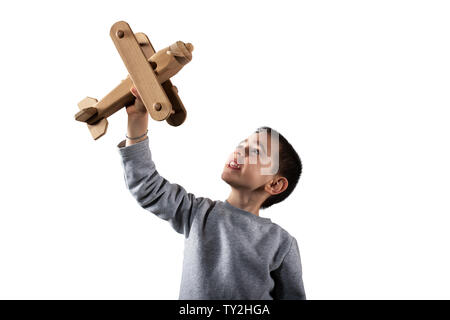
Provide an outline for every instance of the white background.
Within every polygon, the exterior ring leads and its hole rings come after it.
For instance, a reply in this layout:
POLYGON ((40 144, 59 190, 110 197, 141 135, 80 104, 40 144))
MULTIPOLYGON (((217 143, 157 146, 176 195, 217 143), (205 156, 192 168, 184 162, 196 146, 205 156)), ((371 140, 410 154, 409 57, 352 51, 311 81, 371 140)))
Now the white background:
POLYGON ((300 246, 307 299, 449 299, 450 152, 449 148, 450 62, 450 5, 448 1, 229 1, 225 2, 163 1, 16 1, 3 4, 0 12, 1 48, 0 55, 2 111, 1 122, 0 299, 177 299, 182 270, 183 236, 173 231, 168 223, 139 207, 126 188, 117 147, 126 132, 126 114, 124 108, 109 118, 108 134, 94 142, 84 124, 74 120, 78 102, 88 95, 100 99, 125 78, 127 71, 108 33, 115 21, 126 20, 135 32, 146 32, 157 51, 179 40, 194 43, 193 61, 172 79, 189 113, 186 122, 178 128, 150 119, 150 145, 159 174, 196 195, 223 200, 229 196, 229 186, 220 179, 224 162, 236 144, 263 124, 275 128, 293 144, 303 161, 304 171, 296 190, 286 201, 261 212, 295 236, 300 246))

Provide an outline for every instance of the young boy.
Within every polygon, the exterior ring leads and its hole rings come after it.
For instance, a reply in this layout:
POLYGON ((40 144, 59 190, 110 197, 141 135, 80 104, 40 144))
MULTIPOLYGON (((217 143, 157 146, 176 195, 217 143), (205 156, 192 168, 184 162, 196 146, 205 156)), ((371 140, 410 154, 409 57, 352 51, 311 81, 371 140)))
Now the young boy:
POLYGON ((182 186, 168 181, 158 173, 153 162, 147 134, 148 115, 136 90, 132 87, 131 91, 136 97, 136 104, 126 107, 128 118, 127 139, 120 142, 117 146, 121 156, 125 180, 127 187, 140 206, 161 218, 168 221, 175 230, 185 236, 185 243, 182 278, 179 295, 179 299, 245 299, 252 300, 275 299, 306 299, 302 276, 302 268, 297 240, 285 230, 270 220, 259 216, 259 208, 264 209, 283 200, 293 191, 301 174, 302 166, 299 156, 282 135, 267 127, 260 128, 240 144, 237 149, 231 154, 224 167, 222 179, 231 186, 231 193, 225 201, 213 200, 188 193, 182 186), (272 139, 276 135, 278 140, 272 139), (266 139, 260 139, 265 135, 266 139))

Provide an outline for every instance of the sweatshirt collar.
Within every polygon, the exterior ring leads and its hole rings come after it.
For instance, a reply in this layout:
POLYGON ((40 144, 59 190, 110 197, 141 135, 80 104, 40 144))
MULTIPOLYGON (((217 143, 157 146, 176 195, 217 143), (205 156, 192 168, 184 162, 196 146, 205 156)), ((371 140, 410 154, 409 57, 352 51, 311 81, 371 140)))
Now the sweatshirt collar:
POLYGON ((234 206, 230 204, 226 199, 224 202, 224 203, 227 208, 234 212, 248 216, 255 220, 258 220, 264 222, 271 222, 271 219, 258 216, 250 212, 234 206))

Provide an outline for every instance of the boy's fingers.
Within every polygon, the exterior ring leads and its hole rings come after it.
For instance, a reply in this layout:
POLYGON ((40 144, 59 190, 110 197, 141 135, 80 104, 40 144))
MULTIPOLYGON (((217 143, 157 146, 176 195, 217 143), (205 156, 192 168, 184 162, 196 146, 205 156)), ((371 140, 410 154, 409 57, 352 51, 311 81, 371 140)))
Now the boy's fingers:
POLYGON ((133 105, 134 105, 135 109, 139 111, 147 112, 146 108, 138 93, 136 88, 134 87, 133 86, 130 90, 133 95, 134 95, 136 99, 133 105))
POLYGON ((140 98, 139 93, 138 93, 136 88, 134 87, 133 86, 130 90, 133 95, 137 98, 140 98))

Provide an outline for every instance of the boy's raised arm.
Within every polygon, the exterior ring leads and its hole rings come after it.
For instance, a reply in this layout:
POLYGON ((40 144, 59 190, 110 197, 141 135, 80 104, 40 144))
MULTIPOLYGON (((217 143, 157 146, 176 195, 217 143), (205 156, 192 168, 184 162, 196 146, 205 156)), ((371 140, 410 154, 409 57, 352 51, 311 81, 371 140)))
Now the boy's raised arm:
POLYGON ((148 137, 140 142, 129 146, 125 146, 125 139, 118 144, 118 150, 122 159, 122 164, 124 171, 124 177, 127 187, 140 206, 161 218, 168 221, 177 232, 183 234, 187 237, 199 202, 204 198, 196 198, 192 193, 188 193, 183 187, 175 183, 171 183, 159 174, 152 159, 148 137))
POLYGON ((149 140, 146 134, 148 126, 148 113, 133 87, 131 91, 136 97, 135 105, 127 106, 128 122, 127 137, 139 139, 127 139, 122 141, 117 145, 119 154, 121 155, 124 172, 124 179, 129 190, 140 206, 161 218, 168 221, 177 232, 183 234, 187 237, 189 233, 197 206, 204 198, 197 198, 191 193, 187 193, 183 187, 175 183, 171 183, 159 174, 155 167, 149 146, 149 140))

